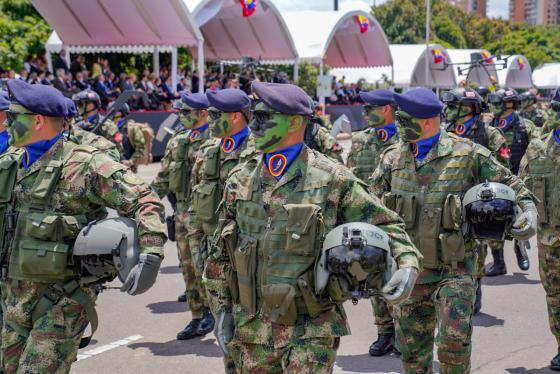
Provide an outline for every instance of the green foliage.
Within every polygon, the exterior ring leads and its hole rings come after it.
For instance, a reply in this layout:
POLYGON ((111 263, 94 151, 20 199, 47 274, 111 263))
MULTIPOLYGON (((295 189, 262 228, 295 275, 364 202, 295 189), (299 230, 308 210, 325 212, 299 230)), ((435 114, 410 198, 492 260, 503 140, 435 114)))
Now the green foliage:
MULTIPOLYGON (((299 77, 298 81, 298 85, 303 89, 312 97, 316 96, 317 82, 317 78, 319 74, 319 70, 317 66, 307 63, 301 63, 299 66, 299 71, 298 73, 299 77)), ((326 71, 328 69, 325 69, 325 74, 327 74, 326 71)))

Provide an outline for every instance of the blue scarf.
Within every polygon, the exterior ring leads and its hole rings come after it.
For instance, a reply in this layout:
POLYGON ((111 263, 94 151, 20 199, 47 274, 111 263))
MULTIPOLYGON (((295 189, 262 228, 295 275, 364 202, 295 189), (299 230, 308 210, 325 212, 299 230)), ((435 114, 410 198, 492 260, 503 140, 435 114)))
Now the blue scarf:
POLYGON ((478 118, 477 116, 473 116, 472 118, 466 121, 462 124, 459 124, 455 126, 455 133, 460 136, 463 137, 467 137, 470 131, 473 124, 477 119, 478 118))
POLYGON ((440 131, 437 134, 429 138, 421 140, 415 143, 411 143, 410 146, 411 151, 417 160, 420 161, 424 160, 427 155, 433 147, 438 141, 440 137, 440 131))
POLYGON ((265 154, 265 160, 269 171, 272 176, 274 176, 277 181, 279 181, 299 154, 303 147, 303 143, 299 143, 289 147, 269 153, 265 154))
POLYGON ((98 113, 92 115, 88 117, 87 116, 86 122, 91 123, 92 123, 97 119, 98 115, 98 113))
POLYGON ((209 129, 209 124, 207 123, 200 127, 195 129, 190 130, 189 135, 189 140, 192 141, 196 140, 200 135, 202 133, 209 129))
POLYGON ((50 140, 44 140, 33 143, 25 146, 26 156, 28 157, 23 157, 22 165, 26 171, 27 170, 51 148, 62 136, 64 132, 60 132, 57 136, 50 140))
POLYGON ((560 128, 559 128, 554 131, 554 139, 556 143, 556 144, 560 145, 560 128))
POLYGON ((391 123, 386 125, 378 127, 375 128, 376 135, 379 140, 383 143, 385 143, 391 139, 395 134, 397 130, 396 127, 395 123, 391 123))
POLYGON ((232 152, 237 149, 241 145, 242 145, 245 140, 249 134, 249 127, 244 127, 241 131, 229 137, 226 137, 221 140, 221 148, 224 153, 228 154, 232 152))
POLYGON ((1 132, 0 133, 0 154, 3 154, 9 147, 9 135, 7 131, 8 130, 1 132))
POLYGON ((125 119, 123 118, 119 120, 116 125, 117 125, 118 129, 121 130, 125 122, 125 119))
POLYGON ((499 120, 498 123, 498 128, 502 129, 503 131, 507 131, 505 130, 510 128, 509 127, 513 119, 513 113, 510 114, 504 118, 499 120), (503 122, 501 121, 505 121, 505 123, 503 122))

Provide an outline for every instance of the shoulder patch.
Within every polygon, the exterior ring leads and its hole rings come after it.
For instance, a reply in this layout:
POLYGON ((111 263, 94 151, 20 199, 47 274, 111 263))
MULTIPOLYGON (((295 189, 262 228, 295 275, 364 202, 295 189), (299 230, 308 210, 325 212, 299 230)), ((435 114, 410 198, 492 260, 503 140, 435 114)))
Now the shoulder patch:
POLYGON ((109 178, 115 173, 121 171, 126 171, 127 167, 117 162, 113 161, 110 157, 103 153, 98 152, 98 153, 92 156, 89 169, 92 172, 101 176, 105 178, 109 178))

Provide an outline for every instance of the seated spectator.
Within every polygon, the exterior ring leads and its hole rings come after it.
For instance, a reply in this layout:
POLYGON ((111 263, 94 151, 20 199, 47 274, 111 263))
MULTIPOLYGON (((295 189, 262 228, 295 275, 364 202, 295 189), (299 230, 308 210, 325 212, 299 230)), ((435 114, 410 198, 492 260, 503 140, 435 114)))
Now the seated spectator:
POLYGON ((73 92, 68 88, 66 80, 67 80, 67 76, 65 70, 62 68, 58 68, 56 71, 56 78, 52 81, 52 85, 57 89, 65 96, 69 98, 73 97, 73 92))
POLYGON ((84 77, 84 72, 80 71, 75 73, 76 80, 73 83, 76 88, 80 91, 82 91, 91 88, 91 86, 84 77))

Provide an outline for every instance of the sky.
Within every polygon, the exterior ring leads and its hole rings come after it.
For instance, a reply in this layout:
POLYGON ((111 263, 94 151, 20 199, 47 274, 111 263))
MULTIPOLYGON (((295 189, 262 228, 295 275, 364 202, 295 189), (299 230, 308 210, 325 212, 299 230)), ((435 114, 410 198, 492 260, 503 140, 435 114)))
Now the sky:
MULTIPOLYGON (((304 1, 300 0, 274 0, 274 3, 282 10, 290 11, 299 10, 332 10, 333 8, 334 0, 308 0, 304 1)), ((507 18, 509 14, 509 0, 488 0, 488 17, 498 17, 507 18)), ((366 9, 374 3, 374 0, 339 0, 339 6, 341 10, 350 9, 366 9)), ((379 5, 387 0, 375 0, 376 4, 379 5)))

